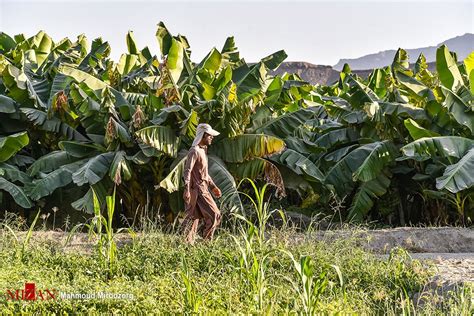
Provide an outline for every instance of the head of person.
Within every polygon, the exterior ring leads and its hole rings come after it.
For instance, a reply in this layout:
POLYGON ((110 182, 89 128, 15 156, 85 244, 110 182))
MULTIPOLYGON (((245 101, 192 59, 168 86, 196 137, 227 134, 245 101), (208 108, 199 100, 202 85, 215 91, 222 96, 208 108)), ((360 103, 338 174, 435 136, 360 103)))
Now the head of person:
POLYGON ((213 135, 206 133, 205 132, 201 141, 201 144, 207 146, 211 145, 212 141, 214 137, 213 135))
POLYGON ((202 123, 197 126, 195 143, 194 141, 193 145, 196 145, 196 142, 201 145, 208 146, 211 144, 214 137, 220 134, 220 133, 213 129, 212 128, 209 124, 202 123))

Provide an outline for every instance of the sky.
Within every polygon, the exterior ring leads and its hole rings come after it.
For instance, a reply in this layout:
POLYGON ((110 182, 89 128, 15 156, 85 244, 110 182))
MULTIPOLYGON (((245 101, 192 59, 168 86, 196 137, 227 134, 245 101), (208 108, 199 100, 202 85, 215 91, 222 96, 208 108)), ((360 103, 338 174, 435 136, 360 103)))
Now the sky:
POLYGON ((173 35, 181 34, 186 36, 191 46, 193 61, 199 62, 213 47, 221 49, 227 36, 234 36, 242 56, 249 62, 253 62, 284 48, 288 56, 287 61, 302 61, 324 65, 334 65, 342 58, 354 58, 389 49, 403 48, 407 49, 435 45, 447 39, 467 33, 474 33, 474 0, 440 0, 436 1, 420 0, 378 1, 368 0, 304 1, 260 0, 216 0, 212 1, 192 0, 165 1, 161 0, 148 1, 112 0, 93 1, 89 0, 26 0, 0 0, 0 30, 12 36, 21 32, 30 37, 42 29, 57 42, 66 36, 73 40, 82 32, 91 40, 100 36, 112 46, 112 59, 117 60, 126 50, 125 36, 129 30, 133 30, 139 49, 148 46, 153 53, 159 55, 159 46, 155 36, 158 22, 163 21, 173 35))

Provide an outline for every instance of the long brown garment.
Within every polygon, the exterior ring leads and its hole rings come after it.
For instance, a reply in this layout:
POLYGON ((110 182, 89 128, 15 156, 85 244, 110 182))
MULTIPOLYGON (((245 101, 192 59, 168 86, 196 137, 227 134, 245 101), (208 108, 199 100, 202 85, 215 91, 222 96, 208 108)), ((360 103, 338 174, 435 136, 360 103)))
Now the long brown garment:
POLYGON ((191 198, 189 203, 185 204, 186 217, 184 223, 186 239, 189 243, 193 243, 198 229, 200 219, 204 219, 204 224, 203 239, 212 239, 215 230, 219 224, 221 219, 221 214, 208 188, 214 189, 216 186, 208 173, 208 160, 206 154, 207 146, 192 146, 188 153, 184 171, 184 175, 185 189, 189 190, 191 198))

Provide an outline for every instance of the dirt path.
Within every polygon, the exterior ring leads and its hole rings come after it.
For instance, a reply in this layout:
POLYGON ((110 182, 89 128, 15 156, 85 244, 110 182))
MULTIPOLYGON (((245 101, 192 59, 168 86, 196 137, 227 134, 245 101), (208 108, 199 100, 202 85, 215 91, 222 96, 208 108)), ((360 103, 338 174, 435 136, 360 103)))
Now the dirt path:
POLYGON ((330 242, 343 238, 355 238, 357 245, 383 258, 388 258, 390 251, 398 246, 407 250, 412 258, 421 260, 427 263, 433 263, 437 269, 437 273, 433 278, 429 286, 443 292, 458 286, 470 283, 474 288, 474 228, 458 228, 452 227, 430 228, 401 227, 392 229, 368 230, 361 229, 321 230, 314 232, 309 236, 302 233, 296 234, 293 242, 297 243, 304 240, 312 239, 325 242, 330 242))
POLYGON ((448 289, 454 286, 469 283, 474 285, 474 229, 466 228, 440 227, 442 228, 423 228, 402 227, 402 228, 374 230, 367 230, 339 232, 338 231, 318 232, 320 238, 327 239, 346 237, 352 236, 358 238, 358 244, 371 252, 378 253, 387 258, 390 250, 396 247, 402 247, 408 251, 413 259, 417 259, 433 263, 436 267, 438 271, 433 278, 431 283, 444 289, 448 289))
POLYGON ((474 253, 417 253, 411 254, 411 258, 434 262, 438 270, 436 279, 439 281, 451 283, 462 283, 469 282, 474 284, 474 253))
MULTIPOLYGON (((438 283, 456 284, 471 283, 474 285, 474 253, 410 253, 411 258, 433 263, 436 267, 438 271, 432 280, 438 283)), ((385 254, 380 256, 388 259, 388 254, 385 254)))

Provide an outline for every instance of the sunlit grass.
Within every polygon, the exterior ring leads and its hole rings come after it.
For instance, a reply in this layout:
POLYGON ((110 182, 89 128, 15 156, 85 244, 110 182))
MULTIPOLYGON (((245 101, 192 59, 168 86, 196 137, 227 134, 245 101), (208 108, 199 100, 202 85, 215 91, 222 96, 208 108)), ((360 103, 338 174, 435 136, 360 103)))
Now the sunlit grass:
MULTIPOLYGON (((118 249, 115 273, 109 279, 104 277, 104 270, 97 251, 70 251, 70 246, 64 247, 64 239, 44 241, 33 237, 25 251, 23 260, 19 260, 16 254, 22 243, 16 241, 7 230, 3 229, 0 245, 0 289, 22 289, 25 282, 35 282, 39 288, 52 288, 71 293, 93 293, 98 291, 133 294, 135 300, 69 300, 61 299, 48 301, 24 302, 5 301, 4 297, 0 297, 0 309, 2 313, 37 312, 113 312, 128 313, 132 312, 177 313, 244 313, 267 314, 296 312, 306 314, 315 312, 377 314, 469 314, 473 307, 469 299, 473 288, 462 288, 441 305, 432 300, 421 307, 411 298, 425 286, 434 271, 417 260, 412 260, 402 248, 393 252, 387 261, 356 246, 357 241, 354 237, 320 241, 289 229, 278 230, 269 228, 265 242, 260 244, 257 237, 244 231, 240 234, 235 234, 223 229, 219 230, 215 240, 210 242, 201 241, 194 246, 184 245, 182 236, 157 230, 131 238, 126 238, 127 242, 118 249)), ((25 234, 16 234, 20 241, 25 234)))

